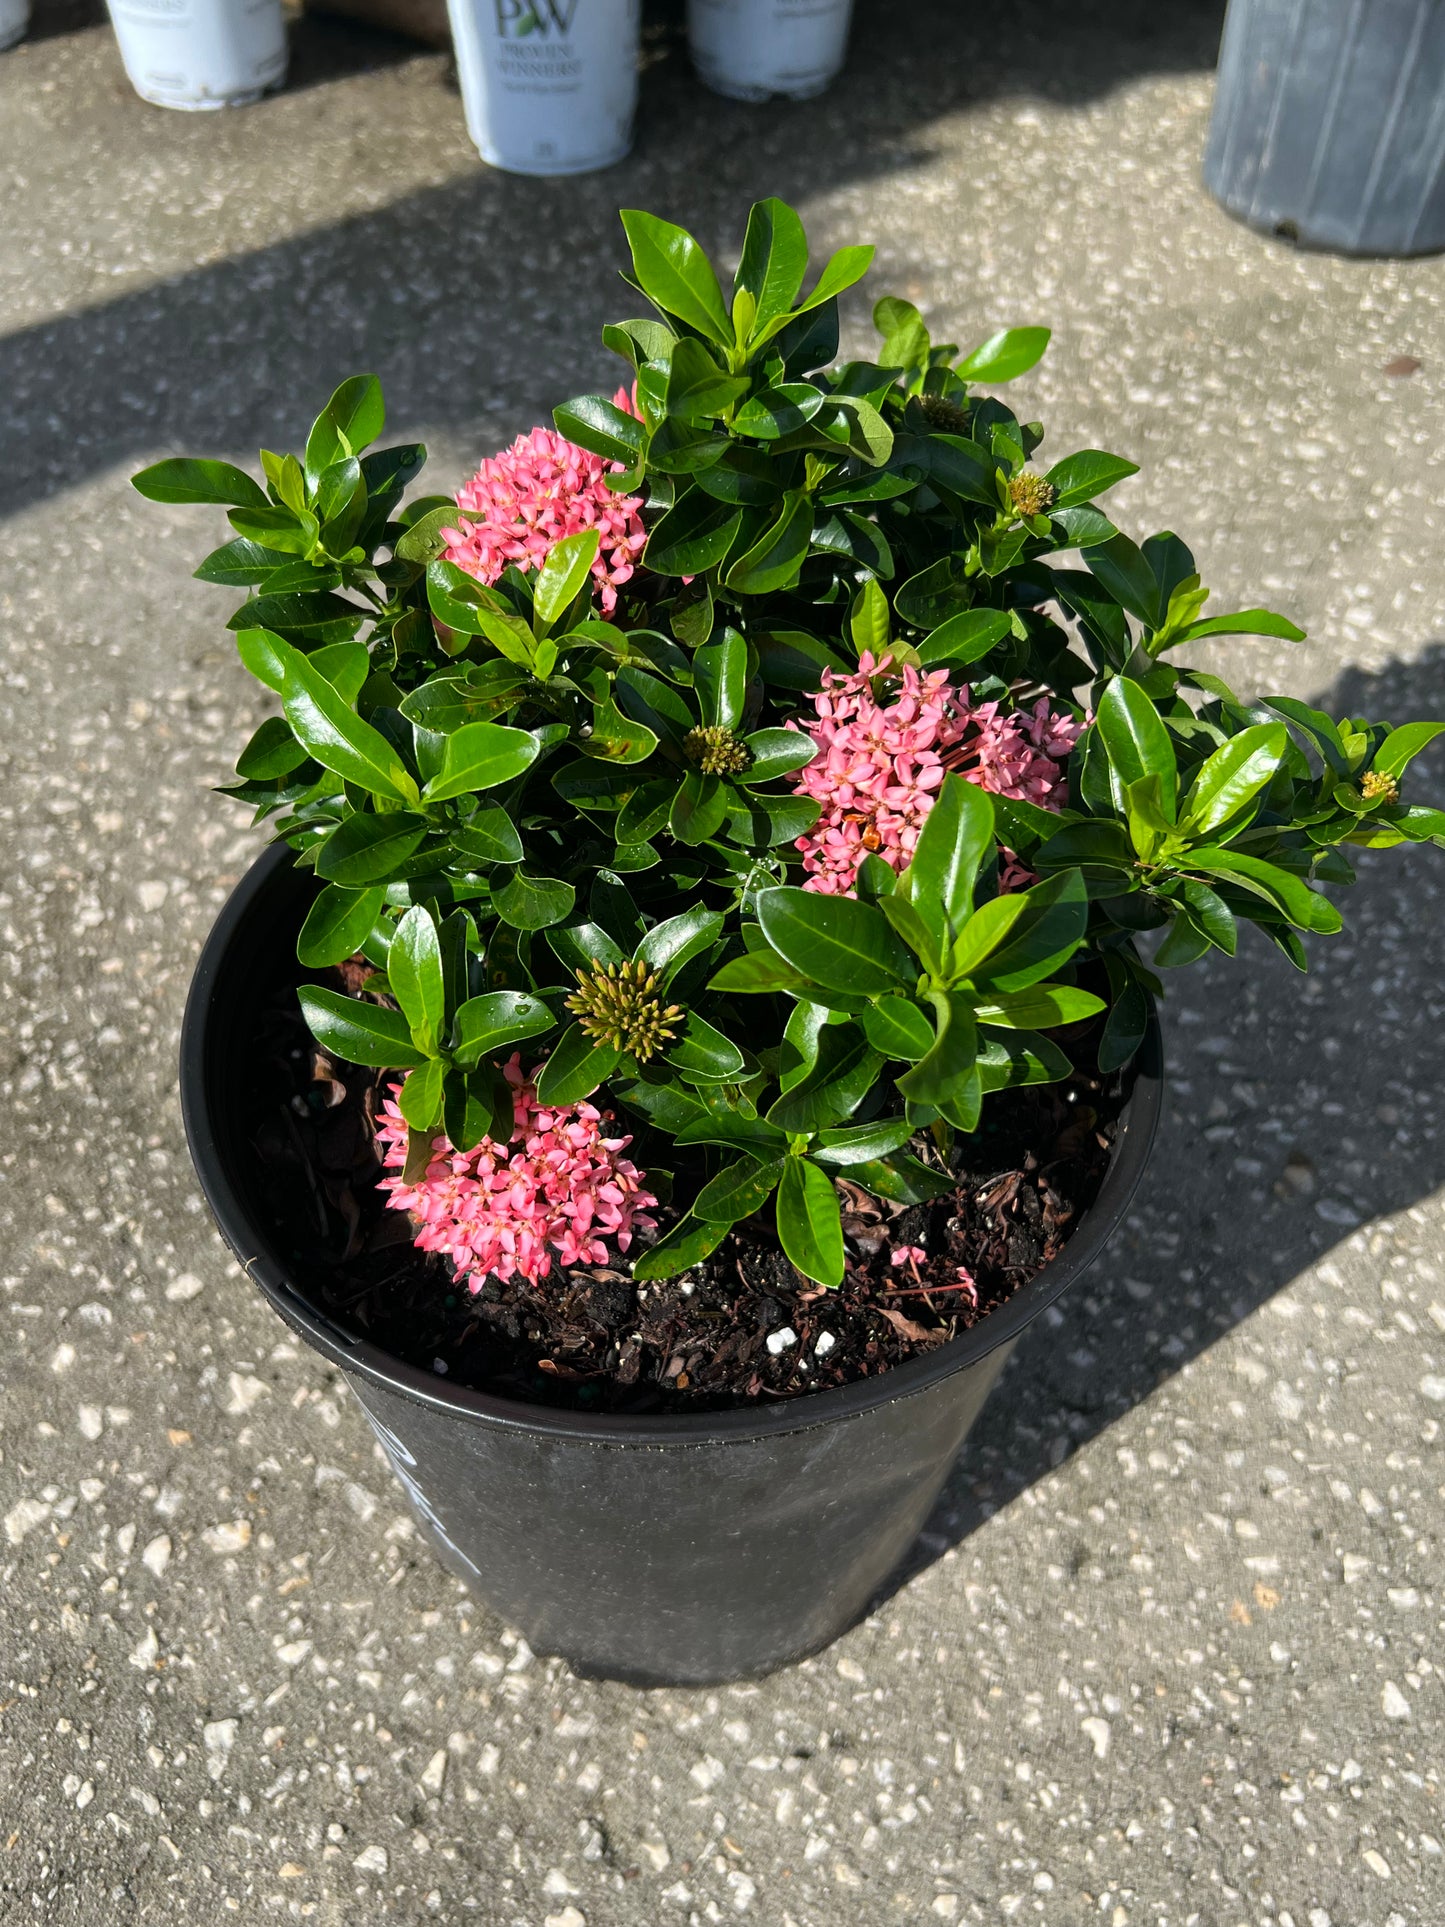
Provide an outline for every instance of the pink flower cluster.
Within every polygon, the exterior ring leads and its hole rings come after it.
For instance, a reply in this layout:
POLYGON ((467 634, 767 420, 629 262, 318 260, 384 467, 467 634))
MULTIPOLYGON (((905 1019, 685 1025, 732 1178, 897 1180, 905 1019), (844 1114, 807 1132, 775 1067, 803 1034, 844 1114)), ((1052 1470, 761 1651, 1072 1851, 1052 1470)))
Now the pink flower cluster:
POLYGON ((622 1155, 632 1138, 603 1136, 607 1117, 591 1104, 546 1108, 537 1102, 534 1070, 530 1081, 521 1070, 519 1052, 502 1069, 513 1089, 515 1124, 508 1147, 484 1138, 472 1152, 457 1152, 443 1135, 433 1139, 433 1157, 423 1182, 409 1185, 400 1173, 407 1154, 408 1129, 393 1098, 384 1101, 377 1129, 386 1167, 397 1173, 379 1181, 392 1208, 412 1213, 418 1249, 446 1254, 474 1292, 491 1272, 505 1282, 517 1273, 532 1283, 549 1276, 554 1252, 562 1265, 607 1262, 606 1237, 626 1252, 634 1229, 653 1227, 645 1210, 659 1201, 644 1188, 646 1175, 622 1155))
MULTIPOLYGON (((796 846, 804 854, 805 889, 828 894, 850 894, 861 859, 872 850, 900 872, 906 867, 945 774, 952 770, 988 791, 1050 808, 1061 808, 1066 789, 1064 765, 1084 725, 1040 700, 1031 708, 1004 713, 996 701, 972 705, 968 686, 951 686, 946 668, 923 672, 908 666, 888 677, 896 685, 891 700, 881 701, 873 685, 890 671, 890 659, 863 654, 856 675, 824 671, 823 687, 813 698, 817 719, 801 726, 818 743, 819 755, 795 777, 796 792, 819 801, 823 815, 796 846)), ((1002 887, 1017 887, 1033 878, 1015 858, 1007 859, 1002 887)))
MULTIPOLYGON (((468 519, 442 531, 446 559, 488 585, 497 581, 509 563, 524 572, 540 568, 555 545, 565 537, 594 528, 600 530, 600 548, 592 569, 605 615, 615 610, 618 589, 630 579, 646 540, 639 497, 617 495, 606 486, 605 477, 619 466, 575 445, 553 429, 538 426, 496 456, 484 460, 474 477, 458 490, 457 503, 468 519)), ((615 404, 632 413, 630 398, 622 389, 615 404)))

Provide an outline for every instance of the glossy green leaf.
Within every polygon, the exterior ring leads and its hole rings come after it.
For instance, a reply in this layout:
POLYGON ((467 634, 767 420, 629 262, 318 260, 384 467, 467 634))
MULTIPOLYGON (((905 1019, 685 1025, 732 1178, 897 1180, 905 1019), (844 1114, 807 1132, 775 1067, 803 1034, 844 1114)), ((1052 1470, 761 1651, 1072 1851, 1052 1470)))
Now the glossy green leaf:
POLYGON ((298 739, 321 765, 377 795, 410 805, 419 801, 416 783, 387 739, 354 711, 296 649, 273 639, 270 646, 284 669, 281 693, 286 715, 298 739))
POLYGON ((721 934, 724 924, 724 916, 699 904, 652 927, 636 946, 635 957, 657 975, 664 990, 684 966, 712 946, 721 934))
POLYGON ((818 746, 811 737, 798 730, 782 728, 766 728, 755 732, 742 739, 752 758, 751 765, 734 780, 745 786, 771 781, 790 774, 814 761, 818 754, 818 746))
POLYGON ((1182 807, 1181 826, 1193 835, 1206 836, 1225 823, 1271 782, 1286 754, 1289 738, 1284 723, 1255 725, 1234 736, 1209 756, 1197 773, 1182 807))
POLYGON ((291 772, 308 760, 308 752, 298 743, 287 722, 281 717, 268 717, 258 728, 238 758, 237 774, 246 781, 264 781, 279 778, 291 772))
POLYGON ((983 789, 951 772, 944 779, 920 833, 906 877, 912 903, 930 927, 950 940, 960 933, 972 913, 974 889, 979 867, 993 846, 995 816, 991 799, 983 789))
POLYGON ((806 1074, 782 1093, 767 1111, 766 1121, 787 1132, 814 1131, 835 1124, 851 1114, 873 1087, 881 1061, 862 1032, 850 1023, 841 1025, 824 1024, 816 1033, 816 1057, 806 1074))
POLYGON ((788 1163, 796 1161, 781 1157, 765 1162, 745 1156, 726 1166, 702 1188, 693 1204, 694 1215, 705 1221, 730 1225, 755 1214, 773 1193, 788 1163))
POLYGON ((911 1104, 939 1109, 968 1097, 977 1077, 978 1040, 971 999, 959 992, 951 992, 935 995, 935 1041, 926 1055, 897 1080, 897 1088, 911 1104))
POLYGON ((804 1158, 789 1157, 778 1184, 776 1210, 779 1241, 787 1258, 803 1275, 820 1284, 833 1288, 842 1282, 845 1256, 839 1202, 833 1182, 822 1170, 804 1158))
POLYGON ((730 960, 709 980, 708 989, 727 994, 757 994, 776 993, 802 995, 807 991, 809 980, 778 954, 770 951, 758 951, 730 960))
POLYGON ((297 993, 306 1022, 318 1041, 342 1061, 375 1068, 409 1068, 425 1062, 427 1054, 413 1044, 406 1018, 402 1013, 319 987, 303 985, 297 993))
POLYGON ((826 896, 790 886, 761 891, 757 900, 759 922, 770 945, 798 970, 825 988, 869 996, 911 985, 917 978, 917 966, 878 909, 849 898, 826 896))
POLYGON ((742 715, 746 687, 747 647, 743 637, 736 629, 727 628, 719 641, 710 642, 697 650, 693 659, 694 682, 704 724, 734 730, 742 715))
POLYGON ((361 453, 379 437, 385 426, 385 407, 380 383, 373 374, 350 377, 337 388, 310 431, 304 456, 307 479, 314 488, 323 472, 335 462, 361 453))
POLYGON ((878 1118, 866 1124, 822 1130, 817 1136, 808 1154, 816 1161, 830 1167, 847 1168, 888 1156, 906 1144, 913 1134, 913 1127, 902 1117, 878 1118))
POLYGON ((1127 477, 1138 472, 1138 465, 1104 451, 1087 449, 1067 457, 1049 469, 1044 479, 1057 491, 1051 510, 1057 511, 1088 502, 1127 477))
POLYGON ((688 1215, 633 1263, 633 1278, 642 1283, 665 1279, 690 1269, 708 1256, 727 1234, 729 1227, 726 1221, 708 1222, 688 1215))
POLYGON ((742 524, 742 510, 715 500, 700 489, 692 488, 652 527, 644 554, 645 567, 659 575, 696 576, 724 561, 742 524))
POLYGON ((927 1203, 956 1191, 955 1181, 948 1175, 924 1163, 907 1151, 899 1150, 885 1158, 851 1166, 847 1172, 848 1180, 879 1196, 904 1205, 927 1203))
POLYGON ((1445 730, 1445 722, 1417 722, 1390 730, 1377 752, 1371 766, 1374 771, 1398 778, 1412 760, 1445 730))
POLYGON ((578 1103, 590 1095, 617 1067, 622 1054, 608 1045, 597 1045, 578 1024, 574 1023, 564 1032, 544 1065, 537 1082, 537 1095, 542 1104, 560 1106, 578 1103))
POLYGON ((311 905, 297 940, 297 960, 307 969, 325 969, 346 960, 361 948, 382 910, 385 893, 379 888, 352 890, 332 884, 322 890, 311 905))
MULTIPOLYGON (((1070 958, 1085 935, 1089 907, 1084 883, 1077 871, 1068 871, 1018 894, 1022 899, 1022 909, 1010 926, 1004 941, 968 973, 992 991, 1020 991, 1042 980, 1070 958)), ((1012 897, 995 901, 1012 902, 1012 897)))
POLYGON ((1024 374, 1036 365, 1047 349, 1051 330, 1041 327, 1025 327, 1001 331, 988 338, 955 365, 955 372, 967 383, 1004 383, 1024 374))
POLYGON ((915 1063, 926 1056, 934 1041, 934 1029, 924 1011, 917 1005, 898 995, 890 994, 865 1007, 858 1019, 870 1043, 884 1057, 915 1063))
POLYGON ((132 479, 132 486, 147 499, 164 503, 193 504, 206 503, 260 510, 269 506, 266 494, 254 480, 232 464, 223 461, 179 458, 159 462, 140 471, 132 479))
POLYGON ((747 290, 754 302, 753 333, 792 311, 808 268, 808 249, 803 224, 794 210, 779 199, 771 197, 754 204, 750 212, 740 264, 736 276, 736 286, 747 290))
POLYGON ((1133 542, 1121 534, 1107 542, 1083 551, 1084 564, 1100 584, 1116 602, 1151 629, 1158 627, 1161 615, 1161 601, 1159 585, 1147 559, 1133 542))
POLYGON ((637 283, 662 312, 676 317, 724 349, 732 345, 733 332, 714 270, 702 248, 686 230, 643 211, 623 208, 619 213, 630 245, 637 283))
POLYGON ((1158 776, 1160 785, 1160 802, 1165 816, 1172 822, 1175 816, 1178 778, 1176 755, 1170 736, 1152 700, 1136 682, 1125 676, 1112 677, 1099 701, 1095 725, 1107 751, 1111 768, 1117 781, 1116 797, 1120 806, 1129 785, 1143 777, 1158 776))
POLYGON ((1310 889, 1300 878, 1269 862, 1232 849, 1211 847, 1190 849, 1183 861, 1189 870, 1202 870, 1208 875, 1224 875, 1276 905, 1296 927, 1332 935, 1341 928, 1341 916, 1328 899, 1310 889))
POLYGON ((691 768, 674 795, 669 820, 672 833, 682 844, 694 846, 712 839, 727 817, 730 804, 729 792, 720 779, 691 768))
POLYGON ((425 905, 414 905, 402 918, 390 945, 387 974, 390 987, 411 1029, 414 1043, 428 1054, 436 1051, 445 1016, 445 996, 441 948, 437 927, 431 912, 425 905))
POLYGON ((402 811, 377 814, 354 812, 344 819, 317 849, 315 865, 318 876, 352 889, 391 880, 392 872, 408 859, 422 842, 428 828, 426 818, 411 812, 402 811))
POLYGON ((571 884, 557 879, 532 875, 519 869, 501 887, 494 890, 492 901, 497 913, 505 923, 519 929, 538 930, 563 921, 573 909, 576 892, 571 884))
POLYGON ((918 644, 919 659, 926 668, 945 662, 964 665, 981 659, 1010 633, 1010 618, 1006 612, 989 609, 963 611, 942 623, 918 644))
POLYGON ((1227 615, 1201 619, 1191 623, 1174 641, 1186 643, 1217 635, 1259 635, 1296 642, 1306 640, 1306 632, 1287 618, 1265 609, 1250 609, 1227 615))
POLYGON ((494 991, 466 1000, 456 1012, 453 1053, 456 1062, 470 1068, 483 1056, 551 1029, 555 1021, 551 1009, 537 997, 519 991, 494 991))
POLYGON ((788 587, 794 583, 808 551, 813 515, 812 499, 802 490, 791 490, 786 493, 778 516, 757 541, 727 570, 727 586, 736 592, 753 595, 771 593, 788 587))
POLYGON ((595 529, 588 529, 563 538, 552 547, 537 576, 534 595, 534 606, 538 620, 549 626, 558 621, 585 586, 599 549, 600 533, 595 529))
POLYGON ((743 1052, 727 1037, 695 1012, 687 1012, 681 1036, 665 1052, 666 1061, 688 1082, 731 1083, 743 1072, 745 1061, 743 1052))
POLYGON ((601 397, 590 395, 577 398, 554 409, 553 420, 558 431, 571 442, 630 469, 645 450, 647 439, 646 425, 635 416, 601 397))
POLYGON ((509 814, 500 805, 484 805, 473 813, 464 825, 451 831, 452 848, 467 865, 486 863, 516 864, 522 860, 524 852, 521 839, 509 814))
POLYGON ((1048 1029, 1079 1022, 1106 1008, 1103 1000, 1092 993, 1061 984, 1037 983, 1019 991, 990 993, 986 1001, 974 1006, 977 1023, 1014 1029, 1048 1029))
POLYGON ((533 733, 483 721, 466 724, 447 737, 441 773, 425 786, 424 799, 428 804, 495 787, 512 780, 537 760, 538 745, 533 733))

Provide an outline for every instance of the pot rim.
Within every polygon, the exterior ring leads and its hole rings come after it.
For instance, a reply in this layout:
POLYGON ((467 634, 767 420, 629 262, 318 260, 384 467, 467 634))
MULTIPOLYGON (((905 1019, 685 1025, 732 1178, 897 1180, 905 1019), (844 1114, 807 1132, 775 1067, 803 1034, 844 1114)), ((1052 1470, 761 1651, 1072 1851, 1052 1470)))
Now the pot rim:
POLYGON ((541 1406, 478 1392, 406 1364, 376 1344, 350 1333, 314 1307, 292 1281, 232 1181, 219 1148, 212 1115, 210 1075, 217 988, 235 937, 293 857, 288 846, 276 843, 253 863, 228 897, 202 948, 186 1002, 180 1033, 179 1092, 188 1146, 203 1193, 227 1244, 277 1313, 328 1361, 386 1391, 465 1422, 599 1446, 680 1447, 753 1440, 858 1418, 884 1404, 921 1393, 1013 1341, 1089 1267, 1124 1217, 1147 1162, 1161 1114, 1164 1088, 1162 1045, 1157 1013, 1151 1004, 1149 1030, 1135 1062, 1135 1084, 1120 1118, 1115 1150, 1097 1198, 1064 1250, 1004 1305, 948 1343, 877 1376, 765 1406, 661 1415, 594 1414, 541 1406))

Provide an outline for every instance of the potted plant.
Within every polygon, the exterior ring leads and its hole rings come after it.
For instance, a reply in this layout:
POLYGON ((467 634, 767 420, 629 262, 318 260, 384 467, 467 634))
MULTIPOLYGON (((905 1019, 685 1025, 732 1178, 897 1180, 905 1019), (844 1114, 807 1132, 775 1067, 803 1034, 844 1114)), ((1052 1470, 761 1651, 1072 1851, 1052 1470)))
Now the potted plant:
POLYGON ((468 130, 484 161, 511 172, 547 176, 592 171, 614 164, 629 152, 637 98, 642 0, 448 0, 449 18, 468 130))
POLYGON ((276 839, 230 900, 202 956, 184 1023, 181 1090, 195 1164, 224 1233, 273 1305, 347 1375, 441 1555, 540 1648, 619 1677, 703 1681, 763 1671, 836 1635, 905 1551, 1016 1336, 1098 1253, 1141 1175, 1160 1102, 1155 974, 1234 946, 1250 923, 1304 968, 1304 938, 1341 927, 1321 884, 1348 884, 1353 850, 1445 838, 1445 815, 1401 797, 1407 764, 1443 725, 1338 721, 1287 697, 1251 703, 1174 654, 1211 634, 1301 635, 1264 609, 1214 615, 1184 542, 1164 532, 1136 547, 1097 503, 1135 465, 1097 449, 1034 465, 1042 433, 989 392, 1037 363, 1048 331, 1010 329, 960 357, 901 299, 879 301, 877 359, 838 364, 838 298, 867 272, 871 249, 843 248, 811 285, 799 218, 775 199, 753 208, 730 296, 692 236, 648 213, 624 212, 634 282, 655 312, 604 331, 632 377, 614 396, 573 399, 450 496, 406 498, 425 451, 375 447, 385 416, 374 378, 343 382, 295 456, 262 452, 265 486, 224 461, 163 461, 135 478, 150 498, 226 505, 234 534, 196 573, 249 594, 230 622, 243 663, 276 698, 229 786, 276 839))
POLYGON ((194 112, 250 103, 284 81, 288 60, 287 32, 280 0, 106 0, 127 76, 139 97, 153 104, 194 112))
POLYGON ((706 85, 724 96, 757 103, 779 95, 801 101, 824 93, 844 64, 854 0, 688 0, 688 33, 693 62, 706 85))

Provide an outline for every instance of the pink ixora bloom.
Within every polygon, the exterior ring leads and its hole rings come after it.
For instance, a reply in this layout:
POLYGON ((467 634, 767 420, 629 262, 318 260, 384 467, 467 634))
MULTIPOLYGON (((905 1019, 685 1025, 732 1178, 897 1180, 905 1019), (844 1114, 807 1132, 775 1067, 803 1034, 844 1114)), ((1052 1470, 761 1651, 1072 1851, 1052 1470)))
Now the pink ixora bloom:
POLYGON ((377 1128, 386 1168, 395 1174, 379 1181, 391 1208, 412 1213, 417 1248, 446 1255, 475 1292, 490 1273, 505 1281, 517 1273, 532 1283, 549 1276, 554 1255, 563 1266, 607 1262, 609 1237, 625 1253, 635 1228, 653 1228, 647 1209, 659 1201, 644 1188, 646 1175, 622 1155, 632 1138, 604 1136, 610 1117, 589 1103, 547 1108, 537 1102, 535 1080, 541 1065, 527 1078, 516 1052, 502 1069, 513 1089, 515 1125, 507 1146, 485 1139, 471 1152, 457 1152, 444 1136, 435 1136, 425 1179, 409 1185, 400 1173, 407 1154, 408 1129, 393 1098, 385 1099, 377 1128))
MULTIPOLYGON (((801 725, 818 745, 818 756, 795 776, 795 791, 821 803, 819 822, 795 845, 804 854, 805 889, 828 894, 850 894, 862 856, 875 851, 897 872, 906 868, 945 774, 954 771, 988 791, 1051 808, 1060 808, 1067 788, 1063 766, 1084 725, 1040 699, 1032 708, 1004 713, 997 701, 971 705, 969 688, 950 684, 947 669, 893 671, 888 656, 878 661, 865 652, 855 675, 824 671, 822 688, 813 698, 817 718, 801 725), (892 690, 881 701, 873 685, 885 677, 892 690)), ((1023 887, 1033 876, 1009 853, 1001 876, 1003 888, 1023 887)))
MULTIPOLYGON (((619 467, 579 447, 552 429, 539 426, 490 459, 458 490, 458 527, 442 529, 446 559, 488 585, 497 581, 509 563, 525 573, 540 568, 559 540, 596 527, 601 542, 592 572, 599 589, 602 609, 609 616, 615 608, 618 589, 632 577, 647 536, 641 518, 641 497, 617 495, 606 486, 605 478, 619 467)), ((634 413, 627 390, 619 390, 615 405, 634 413)))

